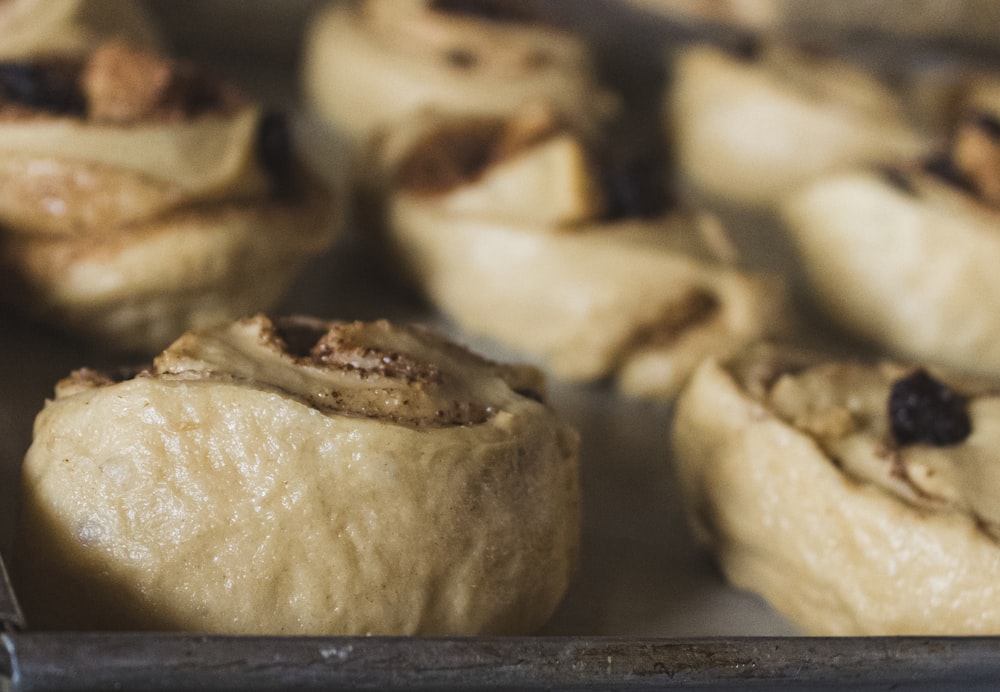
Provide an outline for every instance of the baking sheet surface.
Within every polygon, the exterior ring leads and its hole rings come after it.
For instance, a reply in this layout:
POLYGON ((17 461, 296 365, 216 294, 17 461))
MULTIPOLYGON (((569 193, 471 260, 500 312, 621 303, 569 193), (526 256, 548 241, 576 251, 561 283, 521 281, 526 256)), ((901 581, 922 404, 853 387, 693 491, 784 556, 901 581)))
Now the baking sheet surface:
MULTIPOLYGON (((542 632, 536 650, 525 639, 496 644, 498 655, 525 656, 537 668, 561 645, 583 657, 578 647, 589 641, 607 660, 607 670, 617 670, 608 652, 619 651, 633 667, 645 665, 633 658, 646 647, 696 639, 694 651, 722 653, 732 637, 753 637, 735 647, 748 661, 765 660, 758 637, 795 637, 796 630, 756 596, 728 587, 708 556, 694 545, 683 521, 681 502, 672 474, 668 441, 671 412, 669 404, 623 398, 606 385, 575 385, 552 380, 551 403, 581 431, 584 504, 583 550, 579 574, 562 605, 542 632)), ((75 368, 120 365, 117 358, 85 351, 65 339, 13 317, 3 316, 0 342, 0 550, 5 558, 11 553, 18 467, 30 440, 32 420, 57 381, 75 368)), ((492 357, 521 361, 522 356, 459 331, 414 296, 398 288, 380 265, 347 233, 330 253, 308 266, 281 309, 337 319, 387 319, 428 323, 492 357)), ((334 177, 339 171, 340 149, 323 127, 298 110, 299 100, 294 58, 287 47, 270 55, 225 53, 216 65, 270 102, 297 110, 299 131, 317 165, 334 177)), ((782 263, 783 251, 765 231, 769 219, 720 210, 749 259, 763 267, 782 263)), ((829 671, 830 656, 840 656, 846 664, 859 663, 870 646, 845 640, 789 649, 788 657, 803 656, 799 671, 807 681, 810 661, 829 671)), ((1000 649, 994 639, 979 639, 968 650, 949 648, 940 663, 954 662, 959 675, 995 672, 988 660, 1000 649)), ((23 640, 25 655, 48 656, 74 645, 81 652, 108 646, 108 640, 44 638, 29 631, 23 640)), ((214 640, 201 649, 247 661, 272 648, 273 642, 258 639, 214 640)), ((292 2, 280 13, 280 34, 293 41, 304 17, 318 2, 292 2)), ((398 666, 409 667, 414 645, 379 639, 368 660, 384 661, 397 646, 398 666)), ((158 661, 151 639, 119 639, 120 651, 158 661)), ((197 649, 190 638, 169 640, 170 651, 182 658, 184 645, 197 649)), ((431 669, 448 655, 434 645, 425 650, 431 669)), ((910 640, 904 650, 915 659, 933 650, 910 640)), ((201 58, 207 43, 179 41, 201 58)), ((305 663, 289 653, 284 665, 301 672, 305 663)), ((893 654, 890 643, 882 650, 885 660, 910 660, 893 654)), ((589 669, 580 684, 606 680, 589 669)), ((276 5, 248 4, 270 17, 276 5)), ((194 14, 218 11, 219 3, 207 3, 194 14)), ((633 25, 647 40, 656 27, 633 25)), ((791 668, 780 668, 778 678, 796 678, 791 668)), ((656 654, 674 662, 676 650, 656 654)), ((587 20, 597 26, 603 18, 596 15, 587 20)), ((183 20, 176 18, 174 30, 182 30, 183 20)), ((596 3, 605 10, 614 3, 596 3)), ((711 675, 694 682, 710 682, 711 675)), ((232 38, 223 47, 232 50, 232 38)))

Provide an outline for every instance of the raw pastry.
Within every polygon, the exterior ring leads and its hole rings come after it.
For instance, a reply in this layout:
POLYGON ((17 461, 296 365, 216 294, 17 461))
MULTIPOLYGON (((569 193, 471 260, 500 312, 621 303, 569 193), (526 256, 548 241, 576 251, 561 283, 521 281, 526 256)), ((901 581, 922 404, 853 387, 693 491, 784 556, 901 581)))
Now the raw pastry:
POLYGON ((97 50, 87 60, 57 59, 0 64, 0 266, 5 299, 24 314, 113 349, 154 351, 162 348, 187 328, 219 322, 272 306, 301 264, 329 246, 334 229, 330 194, 294 157, 285 119, 246 99, 234 89, 186 65, 166 61, 112 42, 97 50))
POLYGON ((696 44, 680 50, 674 58, 673 79, 666 93, 666 119, 681 175, 700 192, 742 204, 767 207, 779 202, 787 193, 820 174, 865 162, 911 157, 930 149, 930 140, 910 125, 896 96, 890 89, 859 67, 831 55, 817 54, 778 44, 766 44, 744 55, 706 44, 696 44))
POLYGON ((307 35, 304 65, 305 92, 318 112, 348 139, 360 145, 425 111, 494 115, 507 114, 525 102, 547 97, 582 124, 596 125, 613 107, 613 100, 598 83, 587 45, 571 32, 547 22, 536 7, 517 0, 368 0, 348 3, 331 3, 314 18, 307 35))
POLYGON ((0 60, 55 54, 85 55, 106 40, 116 37, 128 40, 131 44, 148 48, 157 48, 159 39, 150 19, 143 10, 141 4, 132 0, 0 0, 0 60))
POLYGON ((535 368, 492 363, 427 330, 384 323, 339 323, 299 317, 270 320, 260 316, 180 338, 145 369, 131 375, 106 375, 82 369, 60 383, 36 421, 33 443, 25 458, 15 583, 32 628, 178 629, 241 634, 529 634, 545 622, 561 598, 576 564, 579 536, 578 435, 545 404, 542 376, 535 368))
POLYGON ((1000 320, 992 308, 1000 299, 1000 194, 1000 122, 994 115, 1000 100, 986 88, 975 88, 954 136, 950 153, 911 163, 873 167, 824 177, 796 193, 783 206, 783 215, 818 303, 831 318, 879 346, 918 359, 985 373, 1000 374, 1000 320))
POLYGON ((991 48, 1000 36, 1000 8, 994 0, 953 0, 874 2, 867 0, 841 0, 835 3, 824 0, 624 0, 630 5, 657 13, 676 21, 725 26, 766 34, 809 39, 816 38, 826 40, 878 36, 882 39, 915 39, 970 47, 991 48))
POLYGON ((1000 633, 1000 603, 995 594, 1000 575, 1000 520, 997 497, 1000 492, 1000 390, 978 383, 958 382, 919 368, 883 363, 787 361, 771 352, 758 352, 733 365, 723 365, 711 358, 701 365, 678 400, 672 435, 675 465, 697 537, 715 553, 728 579, 735 585, 758 592, 807 633, 818 635, 967 635, 1000 633))
POLYGON ((469 331, 490 337, 533 357, 563 378, 586 381, 613 376, 629 394, 670 397, 698 361, 708 353, 727 354, 758 338, 777 333, 787 325, 783 288, 779 278, 746 272, 732 262, 734 252, 717 221, 665 207, 663 188, 636 198, 638 176, 628 175, 628 167, 605 158, 551 109, 534 103, 507 119, 459 118, 428 129, 400 158, 389 203, 389 252, 443 312, 469 331))

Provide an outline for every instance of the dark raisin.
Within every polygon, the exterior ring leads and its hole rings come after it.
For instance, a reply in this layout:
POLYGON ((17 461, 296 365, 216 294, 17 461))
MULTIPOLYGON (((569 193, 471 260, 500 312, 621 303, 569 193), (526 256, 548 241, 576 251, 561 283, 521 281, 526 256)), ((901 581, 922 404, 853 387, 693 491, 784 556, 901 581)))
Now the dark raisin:
POLYGON ((86 111, 86 99, 78 83, 79 67, 62 63, 9 62, 0 64, 0 100, 14 103, 34 109, 58 115, 70 115, 82 117, 86 111))
POLYGON ((538 19, 537 15, 526 2, 515 0, 432 0, 431 7, 434 11, 452 14, 471 16, 496 22, 513 23, 525 23, 534 21, 538 19))
POLYGON ((912 181, 905 172, 898 168, 890 165, 880 166, 878 171, 882 178, 893 187, 910 196, 917 197, 917 190, 912 181))
POLYGON ((516 394, 533 400, 540 403, 544 403, 544 398, 541 393, 533 389, 527 388, 519 388, 514 390, 516 394))
POLYGON ((465 49, 458 48, 447 51, 446 56, 448 63, 457 68, 464 70, 470 69, 476 65, 477 61, 476 55, 472 52, 465 49))
POLYGON ((193 117, 219 109, 223 107, 225 97, 221 82, 212 75, 204 71, 185 64, 178 64, 168 88, 162 99, 164 104, 176 105, 186 116, 193 117))
POLYGON ((971 422, 966 409, 967 402, 965 398, 934 378, 923 369, 918 369, 914 373, 895 382, 892 387, 888 403, 888 413, 893 436, 900 445, 927 443, 938 446, 955 445, 965 440, 971 432, 971 422))
POLYGON ((756 61, 761 57, 762 51, 762 46, 761 41, 757 36, 739 36, 736 40, 725 44, 725 48, 728 53, 739 60, 745 62, 752 62, 756 61))
POLYGON ((927 159, 924 163, 924 167, 925 171, 942 181, 966 192, 975 192, 975 187, 967 177, 955 164, 952 158, 947 154, 937 154, 927 159))
POLYGON ((975 112, 966 117, 967 121, 989 137, 994 140, 1000 140, 1000 120, 990 113, 982 112, 975 112))
POLYGON ((257 151, 259 160, 270 175, 273 188, 278 195, 285 197, 290 195, 293 185, 294 158, 291 138, 287 118, 283 112, 269 111, 262 116, 259 126, 257 140, 257 151))
POLYGON ((633 157, 610 162, 604 166, 602 178, 603 188, 608 200, 606 219, 611 220, 627 218, 651 218, 662 214, 669 206, 664 166, 656 157, 633 157))

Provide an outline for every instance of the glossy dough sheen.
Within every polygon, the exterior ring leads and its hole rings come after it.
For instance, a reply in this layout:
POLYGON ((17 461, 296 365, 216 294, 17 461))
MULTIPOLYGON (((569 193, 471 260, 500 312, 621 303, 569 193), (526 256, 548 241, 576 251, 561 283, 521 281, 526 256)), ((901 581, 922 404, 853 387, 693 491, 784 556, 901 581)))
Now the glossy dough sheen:
MULTIPOLYGON (((529 634, 542 625, 560 600, 575 566, 579 536, 577 435, 547 407, 518 394, 474 362, 468 372, 441 371, 492 398, 493 413, 483 422, 460 425, 413 425, 314 407, 301 397, 324 382, 308 365, 295 365, 224 338, 217 347, 225 359, 261 373, 256 381, 184 363, 207 350, 187 337, 174 345, 174 360, 158 366, 170 372, 69 392, 48 403, 36 421, 34 442, 25 461, 19 592, 33 627, 172 629, 246 634, 529 634)), ((363 397, 378 395, 380 376, 357 379, 348 368, 342 378, 363 397)))
POLYGON ((696 535, 716 554, 726 574, 736 586, 757 591, 806 632, 819 635, 997 634, 1000 630, 1000 548, 970 514, 918 508, 873 483, 855 480, 841 471, 812 436, 792 426, 750 395, 731 373, 711 359, 702 364, 679 399, 672 437, 677 470, 696 535))

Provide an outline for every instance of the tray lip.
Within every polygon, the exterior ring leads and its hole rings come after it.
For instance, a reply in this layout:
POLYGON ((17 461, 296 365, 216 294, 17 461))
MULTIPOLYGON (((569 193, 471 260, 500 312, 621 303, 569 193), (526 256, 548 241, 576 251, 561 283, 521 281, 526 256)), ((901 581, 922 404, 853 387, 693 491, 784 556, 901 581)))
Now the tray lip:
POLYGON ((25 624, 24 618, 13 589, 2 554, 0 556, 0 630, 7 629, 22 629, 25 624))
POLYGON ((541 637, 307 637, 202 635, 179 633, 100 632, 56 633, 10 632, 2 635, 11 654, 13 689, 178 689, 196 686, 200 689, 318 689, 372 687, 379 689, 636 689, 692 686, 741 687, 793 682, 800 686, 939 685, 947 683, 994 684, 1000 672, 1000 637, 756 637, 660 638, 547 636, 541 637))

